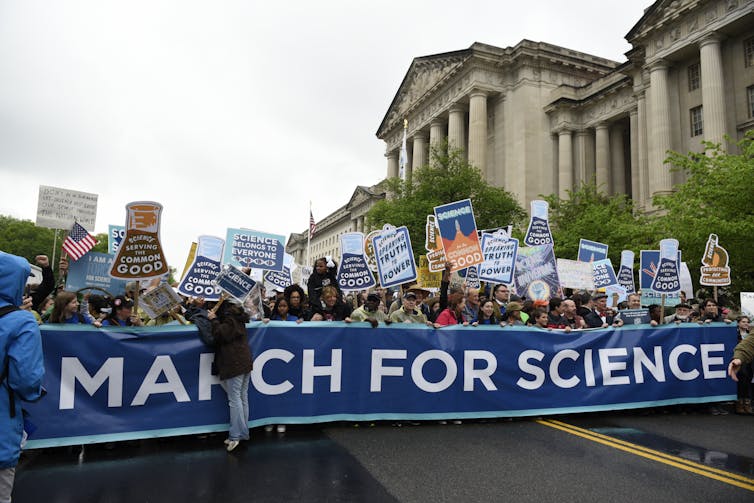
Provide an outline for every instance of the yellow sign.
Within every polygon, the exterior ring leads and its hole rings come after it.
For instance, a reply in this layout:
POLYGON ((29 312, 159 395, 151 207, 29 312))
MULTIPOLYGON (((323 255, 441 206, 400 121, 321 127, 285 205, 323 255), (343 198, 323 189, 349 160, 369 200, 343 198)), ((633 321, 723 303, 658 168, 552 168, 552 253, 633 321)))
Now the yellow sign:
POLYGON ((435 215, 427 215, 426 230, 425 248, 427 251, 428 267, 428 271, 433 273, 438 272, 442 272, 445 268, 446 258, 436 221, 435 215))
POLYGON ((430 272, 428 259, 426 255, 419 255, 419 264, 417 272, 418 274, 417 282, 419 286, 425 289, 439 289, 441 284, 442 276, 442 272, 430 272))

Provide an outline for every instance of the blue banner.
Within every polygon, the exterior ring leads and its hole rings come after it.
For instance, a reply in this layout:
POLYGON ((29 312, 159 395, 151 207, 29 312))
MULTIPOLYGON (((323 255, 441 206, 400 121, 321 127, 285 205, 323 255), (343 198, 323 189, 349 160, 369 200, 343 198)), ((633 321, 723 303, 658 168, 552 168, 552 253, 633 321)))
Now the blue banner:
POLYGON ((513 275, 519 243, 517 239, 508 237, 508 234, 502 233, 496 233, 494 234, 483 232, 481 239, 484 261, 479 267, 479 279, 488 282, 509 284, 513 282, 513 275))
MULTIPOLYGON (((720 323, 671 325, 652 328, 646 325, 572 332, 546 331, 531 327, 456 327, 437 330, 421 325, 396 324, 373 329, 367 324, 258 322, 247 325, 255 361, 250 390, 251 426, 281 423, 312 423, 342 420, 414 419, 418 420, 526 416, 634 408, 681 403, 703 403, 736 399, 736 384, 726 376, 726 364, 736 343, 735 327, 720 323)), ((96 328, 83 325, 43 325, 47 396, 36 404, 24 404, 37 428, 27 447, 34 448, 227 430, 228 416, 227 399, 211 369, 214 353, 200 342, 194 326, 167 326, 151 328, 96 328)))
POLYGON ((216 285, 228 294, 242 302, 244 301, 251 292, 256 283, 251 277, 232 265, 227 265, 220 273, 217 277, 216 281, 216 285))
POLYGON ((413 255, 408 229, 404 226, 396 228, 385 224, 382 232, 373 238, 373 246, 378 268, 378 278, 381 286, 386 288, 404 283, 416 281, 417 271, 413 255))
POLYGON ((605 287, 618 284, 616 276, 610 259, 605 258, 592 262, 594 289, 606 288, 605 287))
POLYGON ((108 227, 108 253, 115 254, 121 242, 125 236, 125 226, 114 225, 110 224, 108 227))
POLYGON ((548 300, 552 297, 559 296, 560 284, 557 269, 557 264, 552 245, 543 245, 541 246, 525 247, 519 248, 516 259, 515 272, 515 287, 519 296, 534 300, 548 300))

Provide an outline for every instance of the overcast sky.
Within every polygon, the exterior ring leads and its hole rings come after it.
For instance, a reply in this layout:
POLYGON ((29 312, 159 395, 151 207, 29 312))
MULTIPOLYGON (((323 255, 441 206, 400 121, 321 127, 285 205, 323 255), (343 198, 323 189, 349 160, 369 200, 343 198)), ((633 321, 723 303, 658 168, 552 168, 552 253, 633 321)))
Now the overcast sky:
POLYGON ((72 1, 0 0, 0 214, 35 221, 39 184, 99 194, 96 232, 107 232, 108 224, 124 225, 127 202, 151 199, 164 205, 161 236, 169 262, 181 270, 191 242, 201 233, 225 237, 226 227, 243 227, 285 235, 307 229, 310 199, 317 221, 347 202, 356 186, 377 184, 386 174, 385 145, 374 135, 413 58, 466 48, 476 41, 506 48, 526 39, 551 43, 622 62, 630 47, 623 37, 652 2, 648 0, 468 1, 424 0, 365 2, 353 1, 119 0, 72 1))

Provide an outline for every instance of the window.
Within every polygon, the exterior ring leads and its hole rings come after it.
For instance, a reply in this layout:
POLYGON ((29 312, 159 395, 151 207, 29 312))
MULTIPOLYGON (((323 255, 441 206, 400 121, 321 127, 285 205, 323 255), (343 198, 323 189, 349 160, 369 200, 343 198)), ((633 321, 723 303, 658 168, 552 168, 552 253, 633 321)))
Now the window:
POLYGON ((689 66, 687 70, 688 82, 688 88, 689 92, 699 89, 700 85, 700 63, 696 63, 689 66))
POLYGON ((698 136, 703 134, 703 123, 702 106, 698 106, 690 109, 690 129, 692 137, 698 136))
POLYGON ((746 39, 743 43, 744 47, 745 67, 750 67, 754 66, 754 37, 746 39))
POLYGON ((750 86, 747 88, 748 108, 748 114, 749 118, 754 118, 754 86, 750 86))

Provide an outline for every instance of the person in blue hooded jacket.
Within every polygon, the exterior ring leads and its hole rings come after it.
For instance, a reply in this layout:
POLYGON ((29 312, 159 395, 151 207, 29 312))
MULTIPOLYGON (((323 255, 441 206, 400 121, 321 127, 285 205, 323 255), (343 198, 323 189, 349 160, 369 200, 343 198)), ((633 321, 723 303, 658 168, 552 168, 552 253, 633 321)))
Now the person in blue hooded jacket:
POLYGON ((38 325, 33 315, 29 311, 14 309, 21 305, 25 285, 31 270, 29 263, 22 257, 0 252, 0 313, 5 313, 0 319, 0 362, 3 368, 0 389, 0 503, 10 503, 14 477, 20 454, 23 431, 23 416, 19 400, 31 401, 40 398, 43 392, 42 383, 44 371, 41 337, 38 325))

